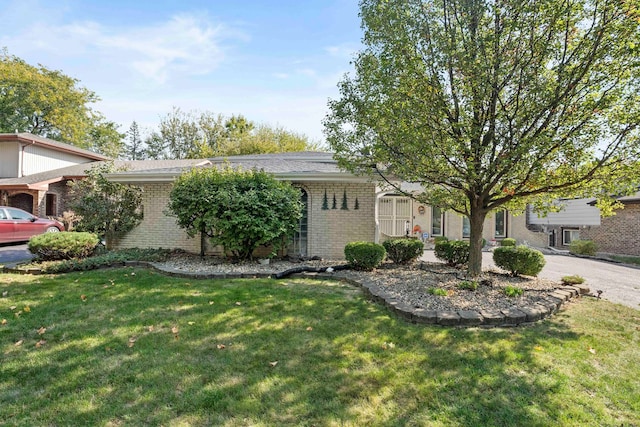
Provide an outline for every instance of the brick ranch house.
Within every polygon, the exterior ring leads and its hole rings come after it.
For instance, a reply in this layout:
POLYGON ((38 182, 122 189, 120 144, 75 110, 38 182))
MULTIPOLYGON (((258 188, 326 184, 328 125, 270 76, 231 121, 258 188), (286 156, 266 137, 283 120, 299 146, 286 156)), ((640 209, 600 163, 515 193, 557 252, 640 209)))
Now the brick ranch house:
MULTIPOLYGON (((331 259, 342 259, 345 244, 354 241, 367 241, 380 242, 391 237, 403 236, 407 234, 428 240, 441 234, 455 240, 468 237, 468 222, 455 213, 442 211, 438 208, 420 204, 409 198, 386 191, 367 178, 353 175, 339 169, 331 153, 317 152, 300 152, 223 157, 210 159, 208 163, 196 167, 216 167, 226 163, 234 167, 263 170, 298 187, 305 209, 295 237, 289 249, 290 255, 315 256, 331 259)), ((199 238, 190 239, 183 230, 176 226, 175 219, 167 215, 166 208, 172 183, 189 166, 150 170, 134 170, 107 175, 111 181, 140 186, 143 190, 144 219, 141 224, 113 245, 119 248, 180 248, 194 253, 199 251, 199 238)), ((515 217, 506 211, 499 211, 486 220, 484 235, 488 242, 510 237, 537 247, 546 244, 546 234, 533 232, 527 229, 524 215, 515 217)), ((210 253, 218 252, 218 248, 208 248, 210 253)))

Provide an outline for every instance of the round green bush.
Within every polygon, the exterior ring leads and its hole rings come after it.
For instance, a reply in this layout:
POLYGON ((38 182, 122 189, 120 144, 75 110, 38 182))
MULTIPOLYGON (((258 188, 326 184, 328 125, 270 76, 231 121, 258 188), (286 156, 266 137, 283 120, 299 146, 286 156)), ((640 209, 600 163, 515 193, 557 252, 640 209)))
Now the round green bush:
POLYGON ((569 246, 570 253, 574 254, 591 256, 595 256, 597 251, 597 246, 594 241, 588 240, 572 240, 569 246))
POLYGON ((40 260, 45 261, 50 261, 76 259, 89 257, 93 254, 99 242, 98 237, 94 234, 86 232, 61 232, 59 233, 47 233, 35 236, 30 239, 28 243, 28 249, 32 253, 40 260))
POLYGON ((544 266, 546 262, 543 255, 540 251, 523 246, 512 247, 510 246, 505 246, 494 249, 493 254, 493 262, 499 267, 510 272, 512 276, 524 275, 533 276, 537 276, 544 266))
POLYGON ((436 242, 434 251, 434 255, 439 259, 445 261, 450 266, 460 266, 466 264, 469 258, 469 242, 465 241, 452 240, 452 241, 447 240, 445 241, 436 242))
POLYGON ((516 245, 516 240, 513 238, 506 238, 501 241, 501 246, 508 246, 515 247, 516 245))
POLYGON ((434 237, 434 242, 437 246, 438 243, 445 242, 449 240, 446 236, 438 236, 434 237))
POLYGON ((405 238, 389 240, 383 242, 383 246, 385 249, 388 257, 396 264, 407 264, 412 262, 419 258, 423 254, 424 248, 423 242, 417 239, 405 238))
POLYGON ((350 242, 345 246, 344 251, 345 257, 347 261, 352 268, 357 270, 370 271, 379 266, 385 258, 386 252, 384 246, 371 242, 350 242))

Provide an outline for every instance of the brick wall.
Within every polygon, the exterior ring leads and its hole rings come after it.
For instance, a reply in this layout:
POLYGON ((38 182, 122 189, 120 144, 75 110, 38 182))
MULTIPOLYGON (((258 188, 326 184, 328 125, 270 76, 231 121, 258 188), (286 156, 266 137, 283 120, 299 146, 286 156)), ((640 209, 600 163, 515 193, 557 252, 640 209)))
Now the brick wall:
MULTIPOLYGON (((308 245, 307 252, 309 256, 318 256, 328 259, 344 259, 343 249, 346 243, 358 240, 375 241, 375 186, 371 184, 349 184, 326 182, 303 183, 297 182, 294 184, 306 190, 308 195, 308 245), (341 210, 344 192, 347 196, 348 210, 341 210), (325 189, 328 197, 328 210, 322 209, 325 189), (333 194, 336 198, 336 209, 332 209, 333 194), (356 197, 358 201, 359 209, 355 209, 356 197)), ((165 215, 171 183, 152 183, 143 185, 144 190, 143 195, 144 219, 139 226, 115 243, 117 248, 178 248, 197 253, 200 249, 200 237, 189 238, 184 231, 177 226, 174 218, 165 215)), ((207 252, 214 253, 219 252, 219 248, 209 248, 207 252)))
POLYGON ((615 211, 615 215, 610 217, 602 218, 600 226, 591 226, 580 230, 580 238, 586 240, 592 240, 596 242, 598 246, 598 251, 602 252, 636 256, 640 256, 640 204, 632 203, 628 203, 621 209, 615 211))
POLYGON ((344 259, 344 247, 347 243, 355 241, 375 241, 376 228, 375 221, 375 185, 367 183, 351 183, 314 182, 298 184, 306 190, 309 196, 309 222, 308 253, 311 257, 315 255, 329 259, 344 259), (328 198, 328 209, 322 209, 325 190, 328 198), (344 195, 346 193, 348 210, 341 209, 344 195), (336 199, 336 209, 332 209, 334 194, 336 199), (355 209, 356 198, 358 202, 358 210, 355 209))

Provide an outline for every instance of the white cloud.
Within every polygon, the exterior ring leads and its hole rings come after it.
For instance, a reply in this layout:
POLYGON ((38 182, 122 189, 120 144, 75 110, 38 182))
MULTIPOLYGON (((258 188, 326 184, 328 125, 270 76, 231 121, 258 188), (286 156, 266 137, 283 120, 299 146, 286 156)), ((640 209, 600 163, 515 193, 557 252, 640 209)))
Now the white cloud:
POLYGON ((334 57, 346 59, 352 59, 355 54, 358 51, 358 47, 354 44, 348 43, 350 44, 344 44, 326 47, 325 46, 325 51, 334 57))

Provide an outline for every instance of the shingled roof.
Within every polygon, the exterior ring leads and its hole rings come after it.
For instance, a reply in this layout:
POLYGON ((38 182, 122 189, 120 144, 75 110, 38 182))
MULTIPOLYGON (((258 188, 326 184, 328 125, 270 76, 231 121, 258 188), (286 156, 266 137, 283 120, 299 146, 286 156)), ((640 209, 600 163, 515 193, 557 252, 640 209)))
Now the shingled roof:
POLYGON ((0 133, 0 142, 17 142, 25 144, 32 144, 49 148, 58 151, 74 154, 92 160, 97 161, 108 160, 109 157, 84 149, 68 144, 29 133, 0 133))
MULTIPOLYGON (((89 169, 111 162, 109 161, 100 161, 70 166, 17 178, 12 178, 0 179, 0 189, 8 190, 45 189, 49 184, 65 180, 85 177, 89 169)), ((157 170, 168 170, 182 171, 186 168, 202 166, 211 163, 206 159, 188 159, 184 160, 147 160, 131 161, 117 160, 112 162, 117 169, 121 168, 131 173, 143 171, 147 173, 151 173, 157 170)))

